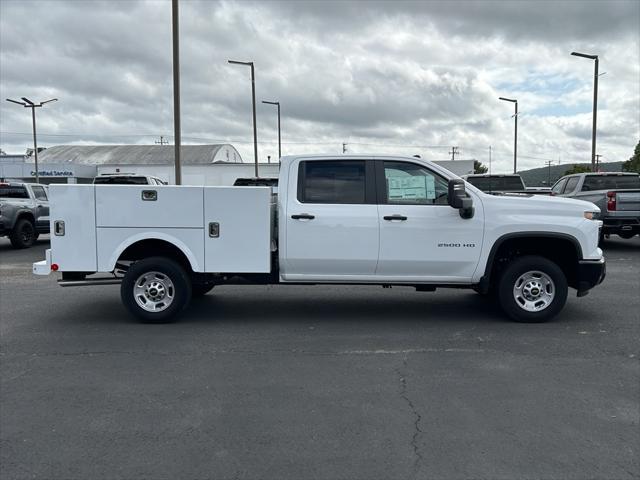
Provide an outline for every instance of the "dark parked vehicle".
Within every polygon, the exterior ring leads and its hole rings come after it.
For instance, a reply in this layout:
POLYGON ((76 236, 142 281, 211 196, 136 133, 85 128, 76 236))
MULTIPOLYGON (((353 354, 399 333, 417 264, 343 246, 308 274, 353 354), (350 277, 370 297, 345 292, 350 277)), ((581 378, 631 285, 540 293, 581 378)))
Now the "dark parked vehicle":
POLYGON ((605 173, 584 173, 565 176, 558 180, 552 189, 552 195, 588 201, 597 205, 601 211, 599 219, 603 221, 603 228, 601 234, 601 238, 605 235, 616 234, 623 238, 628 239, 640 233, 640 175, 636 173, 607 172, 605 173))
POLYGON ((157 177, 125 173, 118 173, 114 174, 108 173, 110 174, 102 174, 94 178, 93 184, 112 185, 167 185, 167 183, 157 177))
POLYGON ((8 236, 14 248, 26 248, 31 246, 37 239, 39 235, 49 233, 49 205, 47 193, 47 186, 38 184, 31 184, 16 182, 10 183, 0 183, 0 236, 8 236))
POLYGON ((549 195, 551 189, 542 187, 527 187, 519 174, 472 174, 462 177, 468 182, 486 193, 493 194, 516 193, 540 195, 538 194, 549 195))

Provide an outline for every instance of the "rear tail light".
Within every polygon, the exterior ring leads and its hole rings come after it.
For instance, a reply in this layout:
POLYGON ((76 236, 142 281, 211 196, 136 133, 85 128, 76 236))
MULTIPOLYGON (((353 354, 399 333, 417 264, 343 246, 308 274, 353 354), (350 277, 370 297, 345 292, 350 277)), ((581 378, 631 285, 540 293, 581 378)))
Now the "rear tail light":
POLYGON ((607 193, 607 210, 610 211, 615 211, 616 209, 616 192, 612 191, 608 192, 607 193))

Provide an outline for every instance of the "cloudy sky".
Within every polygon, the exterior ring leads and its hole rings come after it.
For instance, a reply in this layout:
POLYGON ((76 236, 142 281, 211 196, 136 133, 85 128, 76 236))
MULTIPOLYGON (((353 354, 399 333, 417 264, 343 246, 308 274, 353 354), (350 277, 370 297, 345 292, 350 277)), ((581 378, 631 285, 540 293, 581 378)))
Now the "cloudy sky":
MULTIPOLYGON (((183 143, 233 143, 246 161, 253 161, 249 68, 227 65, 227 59, 256 62, 256 99, 281 101, 283 153, 339 153, 344 142, 348 152, 414 154, 435 160, 450 158, 451 146, 459 146, 459 158, 476 158, 487 164, 491 145, 494 172, 510 171, 513 152, 513 105, 498 100, 499 95, 519 99, 519 168, 542 167, 546 160, 565 163, 590 160, 594 61, 569 55, 572 50, 599 55, 602 75, 599 79, 598 150, 604 161, 627 160, 640 136, 640 1, 478 1, 474 2, 258 1, 180 1, 182 112, 183 143)), ((132 143, 151 144, 162 135, 172 140, 173 128, 171 28, 171 2, 167 0, 143 1, 49 1, 0 0, 0 146, 6 153, 23 153, 31 144, 31 119, 28 110, 3 100, 7 98, 60 99, 38 110, 39 145, 132 143)), ((275 106, 257 105, 259 158, 277 157, 277 127, 275 106)))

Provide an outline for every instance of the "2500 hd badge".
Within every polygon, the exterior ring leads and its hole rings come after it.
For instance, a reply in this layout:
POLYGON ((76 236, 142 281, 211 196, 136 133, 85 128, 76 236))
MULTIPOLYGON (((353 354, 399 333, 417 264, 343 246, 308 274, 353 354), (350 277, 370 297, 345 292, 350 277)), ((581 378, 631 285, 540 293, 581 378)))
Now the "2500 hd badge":
POLYGON ((441 247, 450 248, 475 248, 477 244, 473 243, 438 243, 438 247, 443 248, 441 247))

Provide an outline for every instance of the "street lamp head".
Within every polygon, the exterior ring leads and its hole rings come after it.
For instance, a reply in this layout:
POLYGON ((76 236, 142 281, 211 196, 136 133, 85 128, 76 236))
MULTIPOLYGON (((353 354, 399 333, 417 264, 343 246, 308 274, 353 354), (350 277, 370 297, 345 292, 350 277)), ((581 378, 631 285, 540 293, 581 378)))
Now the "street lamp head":
POLYGON ((253 62, 245 62, 232 60, 228 60, 228 63, 233 64, 244 65, 249 66, 253 65, 253 62))
POLYGON ((25 97, 21 97, 22 100, 28 104, 32 106, 34 105, 34 103, 25 97))
POLYGON ((504 97, 499 97, 500 100, 516 103, 517 103, 517 100, 515 99, 511 99, 504 97))
POLYGON ((28 106, 23 102, 22 102, 10 99, 7 98, 6 101, 11 102, 16 104, 21 105, 25 107, 28 106))
POLYGON ((262 103, 267 104, 275 105, 279 105, 279 102, 277 101, 264 101, 263 99, 262 103))
POLYGON ((590 59, 594 60, 598 58, 598 56, 597 55, 593 55, 576 52, 571 52, 571 55, 590 59))
POLYGON ((57 97, 46 101, 40 102, 40 106, 41 106, 47 103, 58 101, 57 97))

